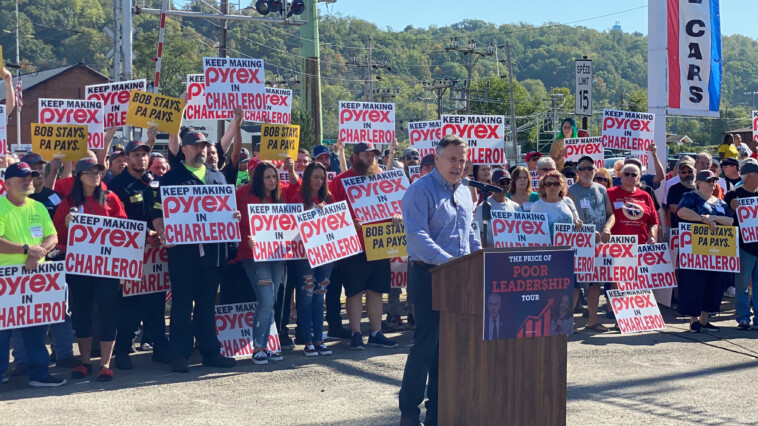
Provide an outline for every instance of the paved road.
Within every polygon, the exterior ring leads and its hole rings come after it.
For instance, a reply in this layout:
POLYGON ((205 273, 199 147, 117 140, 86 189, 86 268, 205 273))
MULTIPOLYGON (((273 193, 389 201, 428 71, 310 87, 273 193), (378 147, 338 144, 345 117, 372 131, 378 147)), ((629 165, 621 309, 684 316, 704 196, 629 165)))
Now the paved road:
MULTIPOLYGON (((364 351, 348 351, 345 342, 329 342, 335 352, 333 356, 306 359, 300 351, 286 353, 285 361, 257 367, 244 359, 232 370, 205 368, 196 364, 187 375, 171 373, 166 366, 151 363, 149 353, 135 356, 136 370, 129 372, 116 371, 116 380, 105 384, 84 380, 54 389, 36 389, 27 387, 25 379, 14 377, 10 384, 0 385, 0 424, 124 424, 225 424, 370 425, 398 424, 397 394, 411 337, 410 332, 394 334, 401 343, 398 349, 368 348, 364 351)), ((583 332, 570 337, 568 351, 568 425, 624 424, 754 424, 758 418, 758 407, 752 400, 758 378, 758 331, 744 332, 735 330, 731 306, 725 305, 726 313, 717 318, 716 324, 730 327, 712 335, 688 333, 683 319, 676 319, 670 311, 664 311, 668 328, 666 332, 623 336, 617 333, 595 334, 583 332)), ((579 327, 587 321, 577 317, 579 327)), ((61 369, 52 369, 56 373, 68 373, 61 369)))

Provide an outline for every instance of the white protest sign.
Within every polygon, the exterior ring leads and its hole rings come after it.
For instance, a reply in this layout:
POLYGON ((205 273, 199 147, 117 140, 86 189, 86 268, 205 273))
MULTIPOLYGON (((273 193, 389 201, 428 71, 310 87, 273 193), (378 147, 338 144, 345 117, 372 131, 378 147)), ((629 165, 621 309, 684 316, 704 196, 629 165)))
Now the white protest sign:
POLYGON ((537 191, 538 190, 539 182, 540 178, 538 172, 535 170, 529 171, 532 184, 533 191, 537 191))
POLYGON ((183 185, 179 186, 160 186, 164 224, 164 233, 167 245, 178 245, 204 243, 241 242, 238 220, 233 217, 237 211, 234 185, 183 185))
MULTIPOLYGON (((289 173, 286 171, 279 171, 279 177, 281 182, 290 182, 289 173)), ((336 177, 336 173, 331 171, 327 171, 327 182, 331 182, 336 177)), ((302 172, 295 172, 298 176, 301 180, 302 178, 304 173, 302 172)))
POLYGON ((402 169, 395 169, 373 175, 351 177, 342 179, 342 183, 356 218, 366 224, 390 219, 397 214, 402 215, 401 206, 401 201, 409 184, 407 177, 402 169))
POLYGON ((124 297, 136 296, 146 294, 165 292, 170 291, 170 277, 168 268, 167 251, 165 246, 153 247, 147 246, 144 253, 143 279, 138 281, 124 280, 122 290, 124 297))
POLYGON ((429 154, 436 154, 436 146, 442 138, 442 123, 440 119, 433 121, 408 122, 408 128, 410 147, 418 150, 421 158, 429 154))
POLYGON ((303 211, 303 204, 247 204, 251 233, 254 241, 253 256, 255 261, 268 261, 306 259, 305 250, 296 224, 295 214, 303 211))
POLYGON ((29 271, 22 265, 0 266, 0 330, 4 330, 51 324, 64 322, 67 310, 67 289, 64 262, 41 262, 36 269, 29 271))
POLYGON ((551 242, 547 219, 547 215, 543 213, 534 213, 514 212, 498 210, 491 210, 492 219, 490 220, 493 237, 494 247, 524 247, 547 246, 551 245, 551 242))
POLYGON ((408 260, 406 256, 401 257, 395 257, 390 259, 391 281, 391 288, 407 288, 407 278, 408 260))
POLYGON ((578 162, 581 157, 588 156, 592 158, 597 169, 604 167, 604 153, 602 145, 602 137, 586 137, 582 138, 570 138, 564 139, 564 146, 566 150, 566 161, 571 161, 578 162))
POLYGON ((306 255, 312 268, 358 254, 363 252, 361 241, 358 236, 346 202, 342 202, 326 205, 321 209, 315 208, 296 215, 296 219, 301 236, 306 249, 306 255))
POLYGON ((442 133, 443 137, 450 134, 456 135, 467 141, 469 148, 468 159, 474 164, 505 164, 504 145, 505 132, 504 123, 504 116, 496 115, 442 115, 442 133))
POLYGON ((665 324, 661 315, 655 298, 651 290, 637 290, 626 292, 622 292, 618 290, 608 290, 606 293, 610 298, 617 323, 622 334, 665 329, 665 324))
POLYGON ((739 204, 736 210, 739 223, 740 234, 744 243, 751 243, 758 242, 758 197, 751 197, 747 198, 738 198, 739 204))
POLYGON ((104 118, 103 123, 104 128, 124 126, 126 123, 126 118, 132 90, 146 91, 146 79, 139 79, 105 84, 85 86, 85 96, 87 100, 97 100, 102 101, 103 105, 104 118))
POLYGON ((352 144, 362 142, 378 144, 391 144, 395 139, 395 103, 357 102, 339 101, 339 139, 344 143, 352 144))
POLYGON ((245 111, 265 110, 265 96, 264 63, 263 59, 243 58, 231 58, 203 57, 205 84, 206 107, 212 111, 231 111, 236 108, 240 108, 245 111))
POLYGON ((617 284, 620 291, 641 290, 649 289, 653 290, 676 287, 677 283, 673 265, 671 261, 669 245, 665 243, 659 244, 642 244, 638 245, 638 261, 637 280, 633 282, 621 282, 617 284))
POLYGON ((587 273, 577 274, 577 282, 631 282, 636 281, 636 275, 638 264, 638 244, 636 235, 612 235, 608 243, 597 244, 595 248, 595 256, 594 269, 592 273, 587 273))
POLYGON ((578 232, 573 224, 568 224, 554 223, 553 245, 558 246, 568 246, 573 248, 575 265, 574 270, 575 274, 586 273, 592 273, 594 270, 595 248, 595 225, 584 225, 578 232))
POLYGON ((626 150, 631 151, 631 154, 639 158, 645 167, 649 164, 648 156, 649 149, 654 140, 655 115, 651 113, 634 112, 604 109, 603 112, 603 122, 602 139, 603 147, 609 149, 626 150))
POLYGON ((7 192, 5 184, 5 176, 6 170, 7 169, 4 168, 0 169, 0 197, 2 197, 6 196, 7 192))
POLYGON ((187 120, 231 120, 234 115, 232 110, 211 110, 206 106, 205 83, 205 74, 187 74, 187 84, 186 89, 188 95, 183 117, 187 120))
POLYGON ((408 169, 410 177, 410 183, 412 183, 416 180, 421 177, 420 175, 420 171, 421 167, 419 166, 408 166, 408 169))
MULTIPOLYGON (((255 303, 238 303, 238 304, 215 305, 215 315, 216 333, 220 346, 220 354, 225 357, 236 358, 252 357, 254 350, 253 332, 255 317, 255 303)), ((266 348, 273 352, 281 352, 281 347, 275 323, 272 321, 266 348)))
POLYGON ((40 98, 38 101, 38 119, 40 124, 65 124, 86 125, 88 129, 87 142, 88 140, 87 148, 94 150, 100 150, 104 149, 104 117, 103 102, 98 100, 49 99, 40 98))
POLYGON ((66 270, 68 274, 132 280, 141 280, 143 273, 145 242, 147 226, 146 222, 85 214, 74 214, 68 228, 67 244, 65 262, 66 270))
POLYGON ((758 110, 754 110, 753 112, 752 110, 752 125, 753 141, 758 142, 758 110))

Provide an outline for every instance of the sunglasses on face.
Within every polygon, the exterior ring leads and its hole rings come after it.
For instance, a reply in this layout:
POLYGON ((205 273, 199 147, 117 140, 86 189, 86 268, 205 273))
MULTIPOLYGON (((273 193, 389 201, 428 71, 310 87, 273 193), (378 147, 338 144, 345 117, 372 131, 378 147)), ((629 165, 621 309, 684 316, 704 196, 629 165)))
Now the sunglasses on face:
POLYGON ((639 175, 636 173, 630 173, 627 172, 623 173, 624 177, 630 177, 635 178, 639 175))
POLYGON ((608 183, 609 181, 610 180, 604 177, 597 176, 592 180, 596 182, 608 183))
POLYGON ((593 166, 582 166, 577 168, 578 171, 591 171, 595 170, 595 167, 593 166))
POLYGON ((545 181, 544 184, 544 186, 548 188, 551 187, 556 187, 560 186, 560 182, 554 181, 549 182, 545 181))
POLYGON ((497 183, 501 186, 509 186, 511 184, 511 180, 509 179, 502 179, 497 183))
POLYGON ((418 161, 419 159, 419 157, 417 156, 405 156, 404 159, 409 160, 414 160, 418 161))

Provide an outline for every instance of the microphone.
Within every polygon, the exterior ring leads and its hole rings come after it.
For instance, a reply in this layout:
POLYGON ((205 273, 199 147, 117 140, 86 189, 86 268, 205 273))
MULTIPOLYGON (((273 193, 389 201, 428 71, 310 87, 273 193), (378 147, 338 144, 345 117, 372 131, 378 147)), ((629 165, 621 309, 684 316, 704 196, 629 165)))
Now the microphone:
POLYGON ((22 65, 16 64, 6 62, 4 65, 5 68, 12 69, 22 69, 26 66, 22 65))
POLYGON ((476 181, 470 180, 467 178, 463 178, 461 181, 462 184, 471 187, 473 187, 485 192, 489 192, 502 193, 503 189, 496 186, 491 185, 476 181))

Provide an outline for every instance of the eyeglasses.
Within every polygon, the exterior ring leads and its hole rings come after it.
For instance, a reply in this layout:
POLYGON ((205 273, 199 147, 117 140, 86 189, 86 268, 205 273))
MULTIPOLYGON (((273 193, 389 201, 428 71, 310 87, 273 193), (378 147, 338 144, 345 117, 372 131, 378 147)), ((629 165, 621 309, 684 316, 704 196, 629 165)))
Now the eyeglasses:
POLYGON ((553 181, 549 182, 546 181, 543 183, 545 187, 557 187, 561 185, 561 183, 557 181, 553 181))
POLYGON ((595 170, 595 166, 582 166, 577 168, 578 171, 591 171, 595 170))
POLYGON ((597 177, 594 177, 593 181, 598 182, 604 183, 608 183, 609 181, 609 179, 604 177, 599 176, 595 176, 597 177))
POLYGON ((540 171, 547 172, 554 171, 557 169, 553 168, 541 168, 540 171))
POLYGON ((511 180, 509 179, 502 179, 497 183, 501 186, 509 186, 511 184, 511 180))
POLYGON ((636 173, 630 173, 627 172, 623 173, 624 177, 630 177, 635 178, 639 175, 636 173))
POLYGON ((405 156, 404 159, 409 160, 414 160, 418 161, 420 157, 416 156, 405 156))

